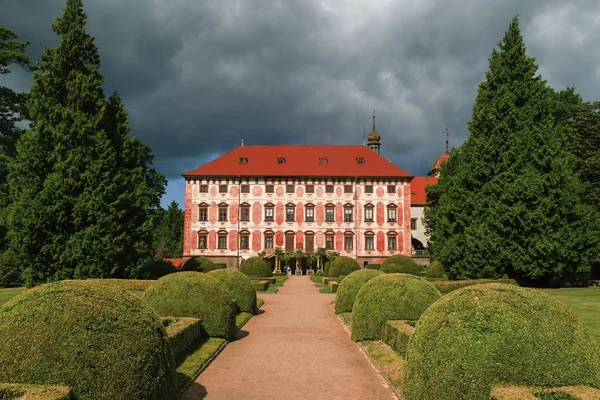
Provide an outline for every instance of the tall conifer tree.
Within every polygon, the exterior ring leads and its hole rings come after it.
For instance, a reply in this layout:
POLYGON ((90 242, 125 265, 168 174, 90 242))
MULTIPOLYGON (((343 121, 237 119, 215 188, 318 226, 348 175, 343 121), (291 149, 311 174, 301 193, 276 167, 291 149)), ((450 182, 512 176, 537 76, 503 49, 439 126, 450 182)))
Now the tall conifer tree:
POLYGON ((503 39, 492 53, 486 78, 479 86, 469 130, 470 134, 465 143, 453 153, 442 169, 438 185, 430 187, 428 196, 433 205, 425 213, 425 220, 431 235, 430 248, 434 257, 447 266, 450 276, 457 278, 496 278, 508 275, 524 283, 541 285, 582 284, 589 280, 591 265, 598 258, 594 248, 598 243, 599 221, 593 210, 582 201, 583 186, 573 168, 573 160, 565 148, 564 136, 557 131, 553 93, 537 73, 534 59, 527 57, 517 17, 511 23, 503 39))

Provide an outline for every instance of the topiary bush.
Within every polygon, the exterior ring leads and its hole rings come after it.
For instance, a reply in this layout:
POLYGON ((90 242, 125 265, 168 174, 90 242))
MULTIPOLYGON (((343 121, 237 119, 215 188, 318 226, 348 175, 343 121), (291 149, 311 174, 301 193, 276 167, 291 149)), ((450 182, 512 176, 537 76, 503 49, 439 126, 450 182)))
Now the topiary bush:
POLYGON ((143 294, 142 298, 159 316, 186 317, 193 317, 201 320, 204 332, 209 336, 233 339, 236 333, 235 320, 235 308, 225 287, 221 282, 212 276, 202 273, 189 271, 169 275, 157 280, 155 284, 143 294))
POLYGON ((343 279, 338 289, 335 302, 335 313, 337 314, 349 312, 352 312, 354 301, 358 292, 363 285, 375 276, 382 275, 383 272, 376 270, 363 269, 358 271, 353 272, 343 279))
POLYGON ((244 260, 240 266, 239 270, 243 273, 248 276, 255 277, 268 277, 272 276, 271 267, 269 263, 260 257, 255 256, 244 260))
POLYGON ((418 264, 413 261, 410 257, 402 255, 395 255, 387 258, 382 264, 379 270, 386 273, 402 273, 420 276, 422 271, 422 267, 418 264))
POLYGON ((256 312, 256 306, 257 296, 251 280, 244 274, 238 271, 232 271, 220 269, 212 271, 208 274, 211 276, 222 282, 222 283, 228 292, 232 301, 236 306, 238 312, 247 312, 253 314, 256 312))
POLYGON ((173 355, 169 347, 165 331, 158 316, 137 297, 115 286, 96 281, 62 281, 39 286, 29 290, 4 304, 0 311, 0 382, 38 383, 66 385, 71 388, 75 397, 80 400, 105 398, 116 399, 166 399, 172 397, 175 369, 173 355))
POLYGON ((428 399, 451 400, 459 398, 488 399, 493 386, 502 384, 509 385, 544 387, 577 385, 600 387, 600 361, 597 346, 581 320, 569 307, 557 300, 539 291, 509 285, 493 283, 466 287, 444 296, 423 313, 409 342, 403 391, 406 400, 428 399))
POLYGON ((330 264, 327 276, 332 277, 338 277, 344 275, 348 275, 353 272, 360 270, 360 266, 356 260, 350 257, 345 256, 341 256, 334 259, 330 264))
POLYGON ((202 272, 206 273, 211 271, 217 269, 217 265, 213 261, 206 257, 202 256, 198 256, 188 259, 182 266, 180 271, 191 271, 202 272))
POLYGON ((379 264, 367 264, 365 268, 367 269, 380 270, 381 265, 379 264))
POLYGON ((357 295, 353 306, 352 319, 352 340, 356 341, 371 340, 380 340, 382 336, 382 329, 388 320, 417 320, 424 311, 433 303, 441 297, 439 291, 424 279, 409 274, 383 274, 372 278, 362 286, 357 295))
POLYGON ((324 276, 329 276, 329 270, 331 265, 331 261, 326 261, 324 265, 324 276))
POLYGON ((442 278, 446 275, 445 274, 442 263, 434 259, 429 265, 426 269, 426 277, 429 278, 442 278))

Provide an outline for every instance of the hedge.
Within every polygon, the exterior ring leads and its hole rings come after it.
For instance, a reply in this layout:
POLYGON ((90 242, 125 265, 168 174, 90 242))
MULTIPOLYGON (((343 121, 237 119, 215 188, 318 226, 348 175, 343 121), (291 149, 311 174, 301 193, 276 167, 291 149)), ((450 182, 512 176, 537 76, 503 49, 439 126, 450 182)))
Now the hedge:
POLYGON ((275 284, 277 280, 275 276, 271 276, 269 277, 255 277, 257 278, 252 277, 253 280, 264 280, 269 281, 270 284, 275 284))
POLYGON ((244 274, 238 271, 220 270, 214 270, 208 274, 221 282, 229 294, 230 298, 237 308, 236 312, 247 312, 251 314, 254 314, 256 310, 256 290, 255 290, 251 280, 244 274))
POLYGON ((252 277, 272 277, 271 265, 266 261, 260 257, 256 256, 243 261, 239 268, 240 272, 252 277))
POLYGON ((178 360, 187 353, 193 343, 202 337, 202 327, 201 322, 198 318, 185 317, 179 318, 167 317, 163 317, 162 321, 167 334, 169 344, 172 350, 176 360, 178 360))
POLYGON ((206 273, 218 268, 214 262, 208 258, 203 256, 197 256, 193 257, 184 262, 180 270, 181 272, 190 271, 202 272, 206 273))
POLYGON ((441 297, 440 293, 432 285, 422 278, 406 274, 383 274, 370 279, 359 291, 354 302, 352 316, 352 340, 356 341, 371 340, 381 340, 383 327, 388 320, 417 320, 424 311, 433 303, 441 297))
POLYGON ((415 330, 415 328, 404 321, 398 320, 388 320, 384 326, 382 337, 382 341, 387 344, 404 358, 406 355, 408 342, 415 330))
POLYGON ((479 284, 494 283, 500 283, 507 284, 516 285, 515 280, 511 279, 500 279, 496 280, 490 279, 478 279, 476 280, 469 280, 447 281, 448 280, 440 281, 433 281, 432 283, 442 294, 446 294, 456 290, 462 288, 479 284))
POLYGON ((174 384, 175 364, 162 323, 150 308, 143 305, 139 298, 115 286, 104 282, 84 280, 80 281, 63 281, 42 285, 26 291, 3 305, 0 313, 0 382, 39 383, 65 385, 69 386, 78 400, 106 398, 117 399, 170 399, 174 384))
POLYGON ((336 293, 338 289, 339 285, 339 282, 335 281, 332 281, 328 282, 328 287, 331 292, 332 293, 336 293))
POLYGON ((434 260, 429 265, 426 269, 426 275, 424 275, 428 278, 442 278, 446 275, 445 274, 443 266, 440 261, 434 260))
POLYGON ((341 256, 334 259, 331 263, 328 270, 327 277, 339 277, 342 275, 348 275, 351 273, 360 269, 358 262, 354 259, 350 257, 345 256, 341 256))
POLYGON ((405 400, 427 399, 452 400, 462 397, 472 399, 488 399, 493 386, 501 384, 508 385, 551 387, 561 385, 573 386, 577 385, 600 387, 600 356, 594 340, 579 317, 565 304, 540 291, 502 284, 484 284, 464 288, 444 296, 423 313, 409 342, 403 390, 405 400))
POLYGON ((348 312, 352 312, 354 301, 361 287, 373 277, 384 274, 381 271, 369 269, 363 269, 352 273, 349 275, 341 282, 337 292, 335 303, 335 313, 338 314, 348 312))
POLYGON ((73 398, 71 389, 69 387, 60 385, 45 385, 27 384, 5 383, 0 383, 0 399, 5 400, 72 400, 73 398))
POLYGON ((253 287, 255 291, 266 291, 269 287, 269 281, 261 281, 253 280, 252 283, 253 287))
POLYGON ((95 282, 101 282, 108 283, 115 286, 119 287, 125 290, 135 290, 144 291, 150 288, 156 281, 154 280, 146 280, 124 279, 88 279, 88 281, 95 282))
POLYGON ((411 257, 406 256, 402 255, 395 255, 387 258, 380 267, 380 271, 387 273, 403 273, 415 275, 420 276, 423 270, 421 266, 413 261, 411 257))
POLYGON ((600 399, 600 390, 594 388, 579 386, 548 388, 543 389, 519 386, 497 386, 492 389, 490 396, 490 400, 550 400, 568 400, 572 399, 579 400, 583 400, 600 399))
POLYGON ((190 271, 171 274, 156 281, 155 285, 145 292, 142 298, 159 316, 186 317, 193 317, 201 320, 203 331, 207 336, 233 339, 236 333, 235 324, 235 308, 230 299, 227 291, 221 282, 208 274, 190 271))
POLYGON ((331 265, 331 261, 326 261, 324 265, 324 274, 326 277, 329 276, 329 269, 331 265))

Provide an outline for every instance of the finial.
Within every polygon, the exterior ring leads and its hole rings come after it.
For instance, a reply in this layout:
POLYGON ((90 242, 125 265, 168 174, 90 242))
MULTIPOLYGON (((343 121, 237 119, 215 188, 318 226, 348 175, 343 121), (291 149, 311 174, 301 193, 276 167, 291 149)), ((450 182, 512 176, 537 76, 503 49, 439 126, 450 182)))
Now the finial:
POLYGON ((448 154, 449 150, 449 142, 448 138, 449 136, 448 129, 446 126, 446 134, 445 149, 445 153, 448 154))
POLYGON ((366 146, 366 141, 367 140, 363 139, 363 146, 366 146))
POLYGON ((245 140, 241 139, 241 146, 244 146, 244 141, 245 140))
POLYGON ((375 131, 375 110, 373 110, 373 131, 375 131))

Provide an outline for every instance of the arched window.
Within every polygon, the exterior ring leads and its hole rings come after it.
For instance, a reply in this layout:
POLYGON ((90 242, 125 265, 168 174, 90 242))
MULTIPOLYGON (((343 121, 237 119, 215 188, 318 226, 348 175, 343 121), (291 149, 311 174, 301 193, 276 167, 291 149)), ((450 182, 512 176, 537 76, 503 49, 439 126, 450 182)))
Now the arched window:
POLYGON ((374 205, 370 203, 364 205, 364 221, 367 222, 373 222, 374 218, 374 205))
POLYGON ((222 249, 227 249, 227 232, 223 230, 217 232, 217 245, 218 249, 224 250, 222 249))
POLYGON ((353 250, 354 244, 354 236, 353 232, 349 231, 345 231, 347 232, 344 232, 344 250, 348 251, 353 250))
POLYGON ((272 230, 268 230, 264 232, 265 244, 265 249, 273 249, 274 247, 274 233, 272 230))
POLYGON ((248 250, 250 247, 250 235, 249 231, 245 230, 241 230, 240 233, 239 237, 240 243, 240 249, 244 250, 248 250))
POLYGON ((335 233, 332 231, 326 231, 325 234, 325 246, 326 250, 334 250, 335 237, 335 233))
POLYGON ((202 231, 198 231, 198 249, 207 249, 207 244, 208 232, 205 230, 200 230, 202 231))
POLYGON ((388 250, 392 251, 396 251, 398 249, 397 242, 397 233, 395 232, 388 232, 387 235, 388 246, 388 250))

